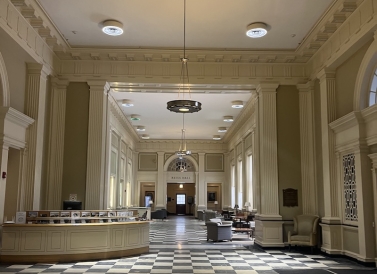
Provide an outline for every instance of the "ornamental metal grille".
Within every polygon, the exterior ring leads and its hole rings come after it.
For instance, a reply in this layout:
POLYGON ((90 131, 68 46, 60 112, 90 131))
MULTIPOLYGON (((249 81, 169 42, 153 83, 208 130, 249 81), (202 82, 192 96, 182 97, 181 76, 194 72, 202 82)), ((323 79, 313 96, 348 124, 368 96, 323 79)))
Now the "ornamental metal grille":
POLYGON ((168 171, 175 171, 184 172, 188 171, 190 172, 195 171, 194 168, 194 166, 190 160, 186 158, 176 158, 169 164, 168 171))
POLYGON ((358 221, 357 202, 356 184, 355 163, 355 155, 353 154, 343 155, 343 164, 344 186, 345 208, 345 219, 351 221, 358 221))

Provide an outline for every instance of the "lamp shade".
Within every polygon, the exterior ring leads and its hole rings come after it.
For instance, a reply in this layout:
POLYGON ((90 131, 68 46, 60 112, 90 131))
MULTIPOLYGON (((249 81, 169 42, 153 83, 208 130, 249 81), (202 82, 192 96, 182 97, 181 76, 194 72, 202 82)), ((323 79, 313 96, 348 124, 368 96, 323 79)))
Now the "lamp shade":
POLYGON ((152 199, 151 201, 150 199, 149 204, 152 205, 153 203, 152 199))
POLYGON ((218 201, 214 201, 214 204, 217 205, 218 203, 218 201))
POLYGON ((247 207, 251 206, 251 203, 249 202, 245 202, 244 206, 247 207))
POLYGON ((239 208, 238 204, 235 204, 234 208, 237 209, 239 208))

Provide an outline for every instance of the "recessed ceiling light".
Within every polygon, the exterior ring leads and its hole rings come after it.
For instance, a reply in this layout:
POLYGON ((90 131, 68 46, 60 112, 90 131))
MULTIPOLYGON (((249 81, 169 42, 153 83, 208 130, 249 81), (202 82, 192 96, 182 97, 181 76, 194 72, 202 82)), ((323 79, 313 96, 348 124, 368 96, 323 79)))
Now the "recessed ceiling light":
POLYGON ((142 132, 140 131, 145 131, 145 127, 143 126, 137 126, 136 129, 137 131, 142 132))
POLYGON ((255 38, 259 38, 264 36, 267 34, 268 28, 266 24, 265 23, 257 22, 256 23, 252 23, 247 26, 246 34, 248 37, 255 38))
POLYGON ((243 101, 232 101, 232 108, 243 108, 243 101))
POLYGON ((133 121, 137 121, 141 120, 141 119, 139 115, 133 114, 132 116, 131 114, 130 120, 133 121))
POLYGON ((114 20, 107 20, 103 22, 102 23, 102 31, 106 34, 112 36, 117 36, 122 34, 123 32, 123 27, 122 23, 119 22, 114 20))
POLYGON ((143 139, 150 139, 150 136, 147 134, 142 134, 141 137, 143 139))
POLYGON ((218 132, 226 132, 227 130, 227 128, 225 127, 219 127, 218 130, 218 132))
POLYGON ((221 140, 221 139, 220 135, 213 135, 213 140, 221 140))
POLYGON ((233 122, 234 121, 233 116, 224 116, 223 119, 224 122, 233 122))
POLYGON ((130 107, 134 106, 133 102, 127 99, 123 99, 125 100, 122 100, 122 106, 126 107, 130 107))

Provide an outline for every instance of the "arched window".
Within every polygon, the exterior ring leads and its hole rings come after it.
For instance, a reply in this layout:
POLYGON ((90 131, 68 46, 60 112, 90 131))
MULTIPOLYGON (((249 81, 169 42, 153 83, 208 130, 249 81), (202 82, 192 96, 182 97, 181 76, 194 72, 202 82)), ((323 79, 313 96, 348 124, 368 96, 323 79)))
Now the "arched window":
POLYGON ((369 100, 369 106, 375 105, 377 102, 377 95, 376 97, 377 89, 377 69, 376 69, 372 78, 370 91, 369 100))
POLYGON ((168 171, 179 171, 181 172, 192 171, 190 172, 195 171, 193 163, 188 159, 186 158, 177 158, 171 162, 168 168, 168 171))

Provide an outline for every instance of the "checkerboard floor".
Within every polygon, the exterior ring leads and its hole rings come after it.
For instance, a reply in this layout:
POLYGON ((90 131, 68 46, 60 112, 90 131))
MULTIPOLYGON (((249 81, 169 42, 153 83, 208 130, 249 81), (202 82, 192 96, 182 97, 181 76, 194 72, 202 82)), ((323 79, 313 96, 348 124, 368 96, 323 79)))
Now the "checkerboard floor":
POLYGON ((265 250, 253 245, 251 240, 247 239, 247 245, 236 243, 238 241, 214 243, 206 241, 205 229, 202 222, 186 217, 169 217, 169 221, 161 222, 155 222, 151 223, 150 246, 150 253, 141 255, 108 260, 53 264, 7 265, 0 265, 0 273, 133 273, 243 273, 252 274, 256 273, 273 274, 299 273, 311 274, 332 273, 340 274, 363 273, 377 273, 376 268, 363 266, 353 261, 342 258, 331 258, 322 254, 314 255, 284 250, 265 250))

